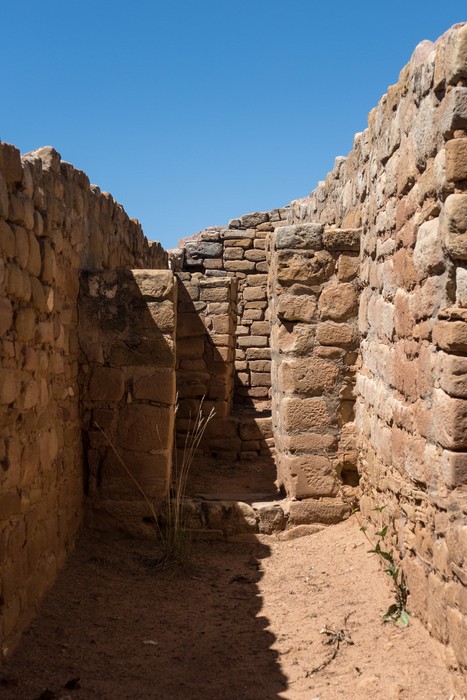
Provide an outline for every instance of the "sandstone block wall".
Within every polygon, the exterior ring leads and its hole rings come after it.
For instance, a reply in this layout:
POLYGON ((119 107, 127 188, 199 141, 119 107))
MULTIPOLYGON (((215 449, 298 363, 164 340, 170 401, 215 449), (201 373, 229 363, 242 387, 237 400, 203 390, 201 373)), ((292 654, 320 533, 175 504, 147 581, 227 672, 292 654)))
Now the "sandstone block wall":
POLYGON ((362 491, 361 510, 376 526, 390 525, 390 540, 405 572, 410 593, 409 606, 446 646, 451 665, 465 668, 467 662, 466 533, 467 493, 464 366, 467 297, 465 291, 466 263, 467 191, 465 141, 467 134, 467 24, 452 29, 435 43, 420 43, 400 77, 369 115, 368 129, 355 137, 354 148, 347 159, 337 158, 335 168, 310 196, 292 204, 289 223, 295 225, 312 222, 335 228, 362 227, 360 277, 362 289, 359 306, 360 367, 357 373, 356 426, 362 491))
POLYGON ((156 509, 167 493, 171 472, 176 390, 175 365, 176 298, 177 284, 171 270, 121 270, 113 271, 83 272, 79 302, 79 333, 81 350, 79 378, 88 481, 86 490, 95 509, 94 517, 102 519, 104 513, 113 516, 114 527, 120 524, 137 532, 150 513, 141 493, 125 469, 124 464, 156 509))
POLYGON ((229 420, 231 414, 233 394, 237 292, 237 283, 234 278, 206 276, 199 272, 177 272, 179 287, 177 338, 177 391, 178 401, 176 430, 178 448, 183 451, 187 432, 193 428, 196 417, 201 409, 205 416, 213 410, 215 415, 202 446, 205 451, 221 458, 236 460, 238 451, 237 434, 231 434, 229 420))
POLYGON ((276 209, 269 212, 255 212, 231 221, 227 227, 212 227, 182 242, 184 254, 178 264, 186 271, 197 271, 208 277, 225 277, 237 280, 237 317, 235 331, 235 384, 233 403, 236 408, 250 408, 254 410, 270 410, 270 375, 271 371, 269 342, 270 328, 267 289, 268 263, 266 259, 266 240, 269 233, 285 223, 287 209, 276 209))
POLYGON ((354 497, 353 489, 358 483, 354 431, 354 389, 358 342, 357 321, 360 230, 325 229, 320 223, 306 223, 279 228, 271 237, 270 284, 271 310, 273 323, 271 341, 273 372, 273 420, 278 480, 290 498, 310 500, 301 504, 292 503, 290 517, 293 522, 336 522, 350 512, 350 503, 354 497))
POLYGON ((60 160, 59 154, 51 148, 44 148, 22 157, 15 147, 0 142, 0 561, 0 643, 3 654, 13 648, 21 631, 31 618, 38 602, 52 582, 73 543, 82 518, 83 494, 83 459, 78 377, 79 371, 79 348, 77 303, 80 270, 87 268, 167 267, 167 256, 158 244, 148 244, 137 221, 132 221, 111 197, 90 184, 86 175, 60 160))

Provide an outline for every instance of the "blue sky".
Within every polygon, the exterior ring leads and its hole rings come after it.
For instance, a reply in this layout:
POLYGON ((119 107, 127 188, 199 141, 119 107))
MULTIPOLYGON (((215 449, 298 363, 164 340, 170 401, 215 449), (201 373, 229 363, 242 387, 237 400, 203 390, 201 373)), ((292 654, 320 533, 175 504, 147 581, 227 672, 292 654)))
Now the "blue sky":
POLYGON ((2 3, 2 114, 0 122, 0 138, 27 152, 44 145, 53 145, 67 161, 86 172, 93 183, 112 193, 131 216, 139 218, 149 239, 160 240, 166 248, 175 246, 178 239, 248 212, 281 206, 310 192, 332 167, 335 157, 350 152, 354 133, 365 128, 368 114, 408 60, 421 39, 434 40, 455 22, 467 20, 467 3, 411 0, 380 3, 300 0, 218 0, 128 1, 81 0, 75 3, 49 0, 2 3))

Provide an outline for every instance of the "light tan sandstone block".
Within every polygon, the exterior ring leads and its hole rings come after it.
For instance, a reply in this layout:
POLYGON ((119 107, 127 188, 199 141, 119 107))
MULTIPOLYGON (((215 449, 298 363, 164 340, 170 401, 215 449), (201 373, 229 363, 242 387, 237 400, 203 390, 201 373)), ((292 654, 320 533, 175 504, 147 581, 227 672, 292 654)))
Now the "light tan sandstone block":
POLYGON ((320 284, 328 278, 332 272, 334 264, 330 255, 325 251, 315 251, 303 250, 297 251, 283 250, 276 252, 276 276, 279 283, 290 285, 292 283, 304 285, 308 287, 313 285, 320 284))
POLYGON ((354 277, 358 272, 360 261, 358 255, 343 255, 345 254, 339 256, 337 271, 337 275, 340 281, 348 281, 354 277))
POLYGON ((278 444, 285 450, 291 453, 300 452, 308 452, 333 451, 337 448, 337 440, 336 436, 329 433, 320 433, 307 432, 291 435, 286 435, 278 437, 278 444))
POLYGON ((446 78, 447 82, 455 85, 459 80, 467 77, 467 26, 463 26, 453 33, 449 39, 445 51, 445 64, 446 78))
POLYGON ((329 426, 332 422, 332 418, 324 399, 320 398, 308 398, 304 399, 296 398, 286 398, 282 403, 284 429, 291 432, 300 432, 329 426))
POLYGON ((467 403, 464 399, 452 398, 440 389, 435 389, 433 393, 433 416, 436 440, 439 444, 448 449, 467 449, 467 403))
POLYGON ((433 342, 442 349, 449 352, 467 352, 467 321, 452 321, 438 320, 433 327, 433 342))
POLYGON ((251 260, 225 260, 224 265, 224 269, 228 271, 239 272, 249 272, 255 270, 255 262, 251 260))
POLYGON ((339 522, 347 518, 350 514, 350 505, 336 499, 332 499, 324 499, 318 500, 312 499, 308 499, 291 503, 289 513, 289 524, 294 526, 297 525, 317 522, 318 523, 331 524, 339 522))
POLYGON ((467 397, 467 357, 447 354, 443 352, 438 353, 439 384, 442 389, 448 394, 455 397, 467 397))
POLYGON ((457 139, 452 139, 446 143, 446 159, 445 163, 446 171, 446 179, 449 181, 458 181, 467 179, 467 138, 459 138, 457 139))
POLYGON ((446 199, 442 216, 442 235, 444 244, 450 256, 459 259, 467 259, 467 194, 452 194, 446 199))
POLYGON ((297 498, 305 498, 325 496, 331 496, 336 493, 338 486, 336 477, 330 461, 327 457, 320 455, 307 455, 289 456, 281 455, 280 460, 279 472, 289 475, 288 480, 293 493, 289 494, 297 498))
POLYGON ((336 321, 345 320, 356 314, 358 301, 355 286, 351 283, 343 283, 335 285, 331 285, 324 289, 319 298, 319 307, 323 320, 330 319, 336 321))
POLYGON ((288 294, 282 294, 277 301, 276 306, 276 313, 279 319, 286 321, 302 321, 310 323, 314 315, 316 308, 316 302, 314 298, 310 296, 304 295, 297 296, 288 294))
POLYGON ((441 468, 445 482, 449 486, 454 487, 460 485, 467 484, 467 452, 455 452, 447 450, 444 450, 441 458, 441 468))
POLYGON ((247 287, 243 290, 242 295, 244 300, 248 302, 259 301, 266 299, 266 288, 261 286, 254 286, 250 287, 247 287))
POLYGON ((316 331, 316 339, 321 345, 334 346, 346 345, 352 343, 354 339, 355 331, 353 327, 346 323, 338 323, 331 321, 318 323, 316 331))
POLYGON ((439 126, 441 133, 445 136, 456 130, 467 129, 467 87, 455 87, 447 93, 441 104, 440 109, 441 112, 439 126))
POLYGON ((306 395, 315 394, 320 394, 324 391, 328 391, 335 386, 339 373, 339 367, 331 362, 317 358, 312 357, 282 362, 279 371, 279 380, 282 391, 293 394, 297 393, 306 395))
POLYGON ((321 250, 322 246, 322 236, 323 228, 320 224, 312 223, 305 223, 291 226, 284 226, 277 229, 274 238, 274 245, 277 250, 289 249, 306 248, 313 250, 321 250))

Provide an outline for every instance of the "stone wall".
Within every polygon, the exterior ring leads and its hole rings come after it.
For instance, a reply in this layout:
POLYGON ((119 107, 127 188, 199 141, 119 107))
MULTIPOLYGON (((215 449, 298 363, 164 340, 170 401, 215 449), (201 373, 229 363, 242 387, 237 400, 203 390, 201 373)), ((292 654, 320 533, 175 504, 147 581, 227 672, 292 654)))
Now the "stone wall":
POLYGON ((467 560, 467 470, 465 356, 467 349, 466 241, 467 235, 467 25, 459 25, 435 42, 420 43, 398 80, 369 115, 368 129, 355 137, 354 149, 347 159, 338 158, 334 169, 310 196, 292 204, 289 224, 320 223, 326 228, 362 228, 360 278, 362 289, 359 307, 360 354, 356 394, 356 419, 362 492, 361 511, 376 526, 389 525, 389 539, 405 573, 410 594, 409 605, 447 649, 452 666, 467 666, 467 627, 466 568, 467 560))
POLYGON ((232 446, 229 433, 233 394, 237 292, 237 283, 234 278, 206 276, 201 273, 177 272, 179 287, 178 318, 177 327, 177 446, 183 452, 187 432, 193 428, 196 417, 201 410, 205 416, 214 411, 215 415, 202 446, 204 451, 222 459, 236 459, 238 450, 237 442, 232 446))
POLYGON ((80 374, 79 380, 83 423, 88 501, 93 508, 93 520, 101 523, 107 515, 114 528, 120 525, 135 532, 142 531, 144 521, 152 515, 133 478, 141 486, 146 497, 157 507, 167 494, 171 472, 176 393, 175 362, 176 300, 177 287, 172 270, 120 270, 113 271, 83 272, 79 302, 80 374))
POLYGON ((279 228, 271 238, 270 290, 272 319, 273 405, 273 423, 277 457, 277 476, 287 495, 295 501, 290 504, 290 522, 294 524, 317 522, 336 522, 349 514, 358 481, 353 421, 354 415, 354 388, 358 341, 357 335, 358 283, 360 230, 325 229, 320 223, 307 223, 279 228), (294 499, 305 499, 301 504, 294 499))
POLYGON ((180 242, 183 246, 184 255, 179 263, 187 271, 197 271, 207 276, 226 277, 237 280, 237 317, 235 335, 235 386, 233 403, 236 408, 250 408, 254 410, 270 410, 270 351, 269 342, 270 328, 267 289, 268 264, 266 258, 266 239, 269 233, 285 223, 288 209, 276 209, 269 212, 255 212, 230 221, 228 227, 213 227, 180 242))
POLYGON ((72 546, 82 518, 83 496, 83 460, 78 378, 79 350, 77 302, 80 270, 90 268, 166 267, 167 256, 158 244, 149 244, 136 221, 130 220, 121 207, 109 195, 90 185, 86 175, 63 161, 53 149, 45 148, 22 157, 15 147, 0 142, 0 536, 0 642, 3 654, 13 647, 72 546))
MULTIPOLYGON (((210 228, 183 242, 184 248, 171 253, 171 264, 180 281, 177 365, 181 412, 177 421, 178 444, 184 439, 189 414, 196 411, 202 399, 219 414, 206 433, 204 452, 227 462, 271 458, 277 446, 279 480, 292 500, 288 523, 331 522, 348 514, 360 478, 362 515, 376 527, 388 526, 387 539, 407 578, 410 608, 445 645, 451 666, 465 669, 467 642, 467 439, 467 25, 456 26, 435 43, 420 43, 400 77, 370 114, 367 129, 356 136, 351 154, 337 160, 333 170, 311 195, 286 208, 246 215, 224 227, 210 228)), ((90 494, 116 516, 125 513, 133 496, 96 422, 107 431, 157 499, 163 495, 169 476, 174 404, 176 293, 172 271, 149 272, 168 265, 165 252, 146 241, 137 222, 128 219, 122 208, 48 148, 21 158, 16 148, 0 143, 0 465, 1 632, 4 650, 12 645, 70 549, 82 516, 83 451, 81 430, 84 426, 90 494), (149 435, 139 430, 141 417, 148 418, 149 435), (77 301, 82 272, 79 333, 77 301)))

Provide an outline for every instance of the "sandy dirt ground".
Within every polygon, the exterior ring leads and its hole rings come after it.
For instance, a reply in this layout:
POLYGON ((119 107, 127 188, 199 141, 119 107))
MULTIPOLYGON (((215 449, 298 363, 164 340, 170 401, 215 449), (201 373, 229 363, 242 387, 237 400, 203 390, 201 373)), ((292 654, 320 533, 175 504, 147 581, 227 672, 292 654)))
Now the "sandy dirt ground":
POLYGON ((120 534, 107 535, 85 530, 66 566, 13 657, 0 669, 0 698, 27 700, 124 700, 268 700, 281 699, 333 700, 339 698, 426 700, 461 700, 442 659, 442 649, 415 618, 406 630, 381 622, 381 617, 392 601, 389 586, 377 560, 366 552, 368 548, 354 515, 350 520, 312 535, 288 541, 265 535, 249 542, 195 542, 192 563, 186 571, 158 570, 151 565, 155 551, 151 542, 136 541, 120 534))

